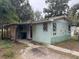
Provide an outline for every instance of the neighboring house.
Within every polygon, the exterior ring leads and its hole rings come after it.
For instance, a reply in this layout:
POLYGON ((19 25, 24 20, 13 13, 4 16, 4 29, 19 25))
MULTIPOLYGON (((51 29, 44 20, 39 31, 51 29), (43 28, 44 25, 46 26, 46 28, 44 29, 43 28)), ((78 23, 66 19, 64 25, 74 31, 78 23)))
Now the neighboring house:
POLYGON ((72 37, 76 35, 78 35, 79 29, 79 27, 77 26, 71 26, 71 37, 72 37))
POLYGON ((76 26, 71 26, 71 36, 72 38, 75 34, 76 30, 76 26))
POLYGON ((61 16, 57 17, 52 17, 47 20, 41 21, 33 21, 28 23, 20 24, 11 24, 4 27, 8 27, 9 31, 10 31, 10 35, 9 35, 11 39, 17 39, 15 40, 19 39, 17 40, 22 39, 31 39, 31 40, 36 42, 48 44, 52 44, 60 42, 67 40, 69 40, 70 36, 70 24, 68 20, 65 16, 61 16))

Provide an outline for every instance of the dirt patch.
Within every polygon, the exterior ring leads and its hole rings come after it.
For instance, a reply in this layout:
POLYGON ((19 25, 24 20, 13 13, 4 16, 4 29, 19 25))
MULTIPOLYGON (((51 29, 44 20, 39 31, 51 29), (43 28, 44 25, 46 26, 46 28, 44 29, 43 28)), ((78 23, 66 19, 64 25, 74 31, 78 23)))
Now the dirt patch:
POLYGON ((16 42, 14 42, 6 40, 0 40, 0 59, 14 59, 19 55, 20 50, 28 47, 27 45, 16 42), (11 58, 9 58, 9 57, 10 57, 11 58))
POLYGON ((37 48, 32 48, 27 50, 26 48, 23 53, 20 55, 22 58, 23 59, 74 59, 72 56, 64 55, 56 52, 52 50, 45 47, 35 47, 37 48))
POLYGON ((79 41, 73 40, 68 40, 70 41, 66 41, 55 45, 63 48, 65 48, 71 50, 78 51, 79 53, 79 41))

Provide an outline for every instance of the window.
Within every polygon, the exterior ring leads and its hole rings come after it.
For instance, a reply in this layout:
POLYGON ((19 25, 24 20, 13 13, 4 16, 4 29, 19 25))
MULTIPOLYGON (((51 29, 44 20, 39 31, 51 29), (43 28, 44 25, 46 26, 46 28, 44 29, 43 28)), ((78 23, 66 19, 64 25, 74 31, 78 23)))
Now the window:
POLYGON ((43 23, 43 30, 46 31, 48 30, 48 26, 47 23, 43 23))
POLYGON ((53 23, 53 30, 55 33, 56 29, 56 23, 53 23))
POLYGON ((71 26, 69 24, 68 29, 68 31, 71 31, 71 26))
POLYGON ((57 24, 55 23, 53 23, 53 35, 56 35, 57 24))
POLYGON ((54 32, 53 35, 56 35, 56 32, 54 32))

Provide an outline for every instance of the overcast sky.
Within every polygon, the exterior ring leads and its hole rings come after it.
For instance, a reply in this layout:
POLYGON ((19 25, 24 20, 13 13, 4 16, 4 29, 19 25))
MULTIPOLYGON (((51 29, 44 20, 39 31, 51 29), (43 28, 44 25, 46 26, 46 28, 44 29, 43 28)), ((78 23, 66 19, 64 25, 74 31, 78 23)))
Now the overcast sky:
MULTIPOLYGON (((37 10, 42 12, 44 7, 45 7, 45 0, 29 0, 30 3, 34 11, 36 11, 37 10)), ((79 3, 79 0, 72 0, 69 2, 69 6, 73 6, 74 4, 79 3)))

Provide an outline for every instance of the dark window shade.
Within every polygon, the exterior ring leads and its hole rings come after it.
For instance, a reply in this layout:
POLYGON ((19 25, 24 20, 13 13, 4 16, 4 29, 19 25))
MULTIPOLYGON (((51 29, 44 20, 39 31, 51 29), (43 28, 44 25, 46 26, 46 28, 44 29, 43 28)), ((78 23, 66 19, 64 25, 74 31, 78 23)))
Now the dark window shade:
POLYGON ((48 30, 48 24, 47 23, 43 23, 43 30, 46 31, 48 30))

